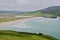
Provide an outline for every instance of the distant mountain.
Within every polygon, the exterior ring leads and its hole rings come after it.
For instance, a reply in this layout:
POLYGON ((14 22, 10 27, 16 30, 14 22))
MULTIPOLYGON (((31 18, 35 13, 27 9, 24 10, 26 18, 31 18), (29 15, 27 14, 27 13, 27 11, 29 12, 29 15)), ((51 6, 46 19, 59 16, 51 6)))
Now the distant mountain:
POLYGON ((26 11, 22 11, 12 10, 0 10, 0 13, 24 13, 26 11))
POLYGON ((38 16, 44 16, 51 17, 55 17, 60 16, 60 6, 54 6, 50 7, 39 10, 31 12, 29 12, 38 16))
POLYGON ((23 11, 11 10, 0 10, 0 14, 4 14, 8 13, 13 14, 11 13, 16 14, 21 14, 28 15, 32 15, 43 16, 47 14, 51 15, 60 16, 60 6, 53 6, 39 10, 33 11, 23 11))
MULTIPOLYGON (((45 8, 41 10, 33 11, 32 12, 44 12, 44 13, 52 13, 52 12, 57 12, 57 13, 60 13, 60 6, 52 6, 52 7, 45 8)), ((26 11, 17 11, 17 10, 0 10, 0 13, 25 13, 26 11)), ((27 11, 28 12, 28 11, 27 11)))
POLYGON ((47 13, 60 13, 60 6, 53 6, 51 7, 50 7, 40 10, 39 11, 47 13))

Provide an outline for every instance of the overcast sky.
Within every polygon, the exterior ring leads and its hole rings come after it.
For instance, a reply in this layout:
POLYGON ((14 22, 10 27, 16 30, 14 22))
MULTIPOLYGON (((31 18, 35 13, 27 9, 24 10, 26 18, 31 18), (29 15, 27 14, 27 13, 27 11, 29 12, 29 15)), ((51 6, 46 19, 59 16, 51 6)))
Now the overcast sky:
POLYGON ((41 9, 52 6, 60 6, 60 0, 0 0, 0 11, 1 9, 4 10, 17 10, 26 11, 37 10, 41 9))

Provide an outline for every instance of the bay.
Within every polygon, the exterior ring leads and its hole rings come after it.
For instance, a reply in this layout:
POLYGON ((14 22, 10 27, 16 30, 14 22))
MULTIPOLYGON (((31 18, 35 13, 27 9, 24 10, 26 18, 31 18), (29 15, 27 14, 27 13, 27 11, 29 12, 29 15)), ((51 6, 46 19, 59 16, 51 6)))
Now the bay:
POLYGON ((60 39, 60 18, 47 18, 40 17, 32 19, 25 21, 27 22, 22 22, 22 25, 20 22, 13 24, 5 26, 0 27, 0 30, 14 30, 22 32, 27 32, 38 33, 42 33, 46 35, 50 35, 59 39, 60 39))

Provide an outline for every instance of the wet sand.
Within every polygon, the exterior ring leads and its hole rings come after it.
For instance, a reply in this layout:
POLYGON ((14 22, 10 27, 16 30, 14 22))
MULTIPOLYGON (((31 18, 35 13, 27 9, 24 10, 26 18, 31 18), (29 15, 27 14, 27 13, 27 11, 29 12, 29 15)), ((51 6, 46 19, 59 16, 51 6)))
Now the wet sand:
POLYGON ((0 26, 5 26, 16 23, 17 22, 23 21, 25 19, 19 19, 21 20, 17 20, 8 22, 0 22, 0 26))
POLYGON ((20 25, 23 21, 23 23, 29 20, 39 18, 45 18, 43 17, 34 17, 36 18, 32 18, 22 19, 13 21, 7 22, 2 22, 0 23, 0 27, 3 26, 8 26, 6 25, 14 24, 20 22, 20 25))

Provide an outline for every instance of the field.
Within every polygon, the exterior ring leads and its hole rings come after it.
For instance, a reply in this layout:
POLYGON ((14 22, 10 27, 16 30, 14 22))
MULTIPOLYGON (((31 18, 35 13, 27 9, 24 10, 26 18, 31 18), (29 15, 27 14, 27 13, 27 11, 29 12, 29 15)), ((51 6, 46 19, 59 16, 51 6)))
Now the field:
POLYGON ((38 34, 34 33, 22 32, 13 31, 9 30, 0 30, 0 40, 57 40, 57 39, 53 37, 48 35, 44 35, 41 33, 38 34))

